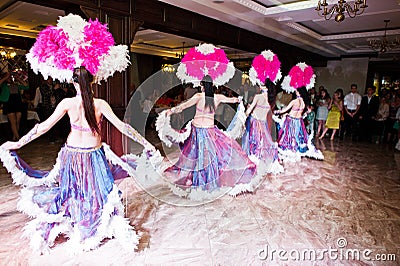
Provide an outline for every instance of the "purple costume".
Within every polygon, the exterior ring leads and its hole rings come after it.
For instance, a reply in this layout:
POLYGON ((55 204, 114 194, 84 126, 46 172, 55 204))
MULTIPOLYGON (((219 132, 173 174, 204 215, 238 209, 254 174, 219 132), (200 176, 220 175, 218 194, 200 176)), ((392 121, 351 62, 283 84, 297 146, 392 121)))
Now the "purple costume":
POLYGON ((96 248, 104 238, 116 237, 124 247, 132 251, 136 248, 139 238, 132 227, 124 217, 124 208, 121 201, 119 190, 114 183, 115 179, 134 174, 136 165, 132 160, 128 162, 115 155, 107 145, 103 143, 101 147, 87 148, 81 148, 64 145, 60 151, 54 167, 49 171, 34 170, 27 164, 14 152, 8 152, 0 149, 0 157, 4 165, 12 175, 15 184, 22 185, 21 196, 17 209, 34 218, 24 227, 24 235, 31 239, 30 244, 33 249, 42 252, 53 246, 56 238, 62 233, 70 239, 65 243, 71 252, 79 252, 96 248))
MULTIPOLYGON (((258 176, 256 166, 248 157, 237 142, 215 126, 209 127, 208 128, 195 126, 191 124, 190 134, 181 146, 181 153, 176 163, 166 169, 163 173, 174 183, 171 187, 173 192, 181 196, 196 200, 204 199, 208 197, 208 193, 221 190, 229 190, 228 194, 234 196, 244 192, 252 192, 259 181, 260 176, 258 176)), ((159 134, 163 129, 169 127, 169 120, 158 122, 159 134)), ((161 112, 160 117, 165 115, 161 112)), ((200 112, 197 108, 196 112, 200 112)))
POLYGON ((242 138, 242 147, 249 157, 255 159, 264 163, 267 168, 266 170, 267 172, 276 173, 283 172, 283 167, 279 164, 278 151, 277 145, 272 139, 269 126, 266 120, 260 120, 256 119, 250 115, 246 121, 244 134, 242 138))
POLYGON ((302 118, 294 118, 289 115, 287 115, 279 131, 278 136, 278 143, 280 156, 283 160, 287 160, 296 161, 304 156, 322 160, 324 159, 324 157, 320 150, 317 150, 312 142, 312 136, 309 136, 307 132, 302 118))

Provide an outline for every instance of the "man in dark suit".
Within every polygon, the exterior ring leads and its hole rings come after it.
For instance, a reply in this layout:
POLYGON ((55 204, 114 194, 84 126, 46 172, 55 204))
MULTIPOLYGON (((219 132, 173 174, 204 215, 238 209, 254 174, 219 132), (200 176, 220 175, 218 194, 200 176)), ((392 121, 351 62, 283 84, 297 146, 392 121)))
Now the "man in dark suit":
POLYGON ((376 89, 372 86, 367 88, 367 94, 363 96, 361 102, 359 115, 360 123, 360 139, 362 140, 371 141, 372 134, 374 129, 374 125, 373 117, 376 115, 379 108, 379 98, 374 95, 376 89))

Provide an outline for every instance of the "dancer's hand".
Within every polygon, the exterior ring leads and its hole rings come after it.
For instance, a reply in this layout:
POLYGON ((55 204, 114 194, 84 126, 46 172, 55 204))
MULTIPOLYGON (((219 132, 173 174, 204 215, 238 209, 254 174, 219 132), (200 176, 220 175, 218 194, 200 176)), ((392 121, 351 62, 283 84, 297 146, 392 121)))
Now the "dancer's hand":
POLYGON ((19 149, 21 146, 22 145, 18 142, 14 142, 8 141, 4 143, 0 146, 0 148, 1 148, 5 150, 12 150, 19 149))
POLYGON ((165 114, 167 115, 165 116, 170 116, 172 114, 172 110, 170 109, 168 109, 165 114))
POLYGON ((145 149, 145 150, 149 151, 153 153, 157 151, 155 147, 149 142, 147 142, 144 147, 145 149))

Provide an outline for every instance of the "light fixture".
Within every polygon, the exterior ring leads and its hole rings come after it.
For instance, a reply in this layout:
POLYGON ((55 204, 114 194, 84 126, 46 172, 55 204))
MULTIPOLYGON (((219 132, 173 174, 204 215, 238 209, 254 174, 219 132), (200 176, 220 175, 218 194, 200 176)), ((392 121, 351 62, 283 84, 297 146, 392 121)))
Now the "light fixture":
POLYGON ((13 59, 17 54, 15 50, 11 48, 0 47, 0 56, 2 60, 6 60, 13 59))
POLYGON ((326 20, 330 20, 335 13, 337 13, 335 16, 335 21, 338 22, 342 22, 345 18, 345 12, 347 12, 348 16, 352 18, 353 18, 358 15, 361 15, 368 6, 366 2, 366 0, 355 0, 353 7, 344 0, 338 0, 338 3, 328 8, 328 4, 326 0, 322 0, 322 4, 320 0, 319 0, 317 8, 315 9, 322 18, 323 16, 326 20), (322 13, 319 12, 322 11, 322 13))
POLYGON ((180 59, 182 59, 185 54, 185 49, 184 51, 185 46, 185 42, 182 42, 182 50, 179 54, 177 51, 176 56, 177 57, 180 59))
POLYGON ((174 66, 170 64, 164 64, 161 66, 161 70, 162 72, 171 73, 175 71, 175 70, 174 66))
POLYGON ((373 49, 379 51, 379 53, 384 53, 388 51, 388 50, 395 49, 400 47, 400 41, 398 37, 395 39, 391 41, 388 41, 386 36, 387 26, 390 21, 391 20, 384 20, 385 24, 385 28, 384 35, 382 39, 382 40, 377 39, 369 41, 369 46, 373 49))
POLYGON ((249 79, 249 76, 248 71, 244 71, 242 74, 242 79, 249 79))

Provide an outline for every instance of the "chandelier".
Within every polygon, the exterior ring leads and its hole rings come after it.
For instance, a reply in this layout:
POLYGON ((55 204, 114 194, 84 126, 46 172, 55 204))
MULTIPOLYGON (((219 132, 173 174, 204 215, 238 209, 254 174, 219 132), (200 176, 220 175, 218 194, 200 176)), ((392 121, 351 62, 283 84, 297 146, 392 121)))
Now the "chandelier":
POLYGON ((400 47, 400 41, 396 36, 396 39, 391 41, 388 41, 386 36, 387 26, 390 21, 391 20, 384 20, 385 24, 385 28, 384 35, 382 39, 382 40, 377 39, 369 41, 369 46, 373 49, 379 51, 379 53, 384 53, 388 50, 395 49, 400 47))
POLYGON ((173 65, 169 64, 163 64, 161 67, 162 72, 171 73, 175 71, 175 69, 173 65))
POLYGON ((335 13, 337 13, 335 16, 335 21, 338 22, 342 22, 345 18, 345 12, 347 12, 348 16, 352 18, 353 18, 358 15, 361 15, 368 6, 366 2, 366 0, 355 0, 353 7, 344 0, 338 0, 338 3, 328 8, 328 4, 326 0, 322 0, 322 4, 320 0, 319 0, 317 8, 315 9, 322 18, 323 16, 326 20, 330 20, 335 13))
POLYGON ((177 57, 180 59, 182 59, 185 54, 185 49, 184 51, 185 46, 185 42, 182 42, 182 50, 179 54, 177 51, 176 56, 177 57))
POLYGON ((4 60, 13 59, 17 54, 15 50, 11 48, 1 47, 0 48, 0 56, 2 60, 4 60))

